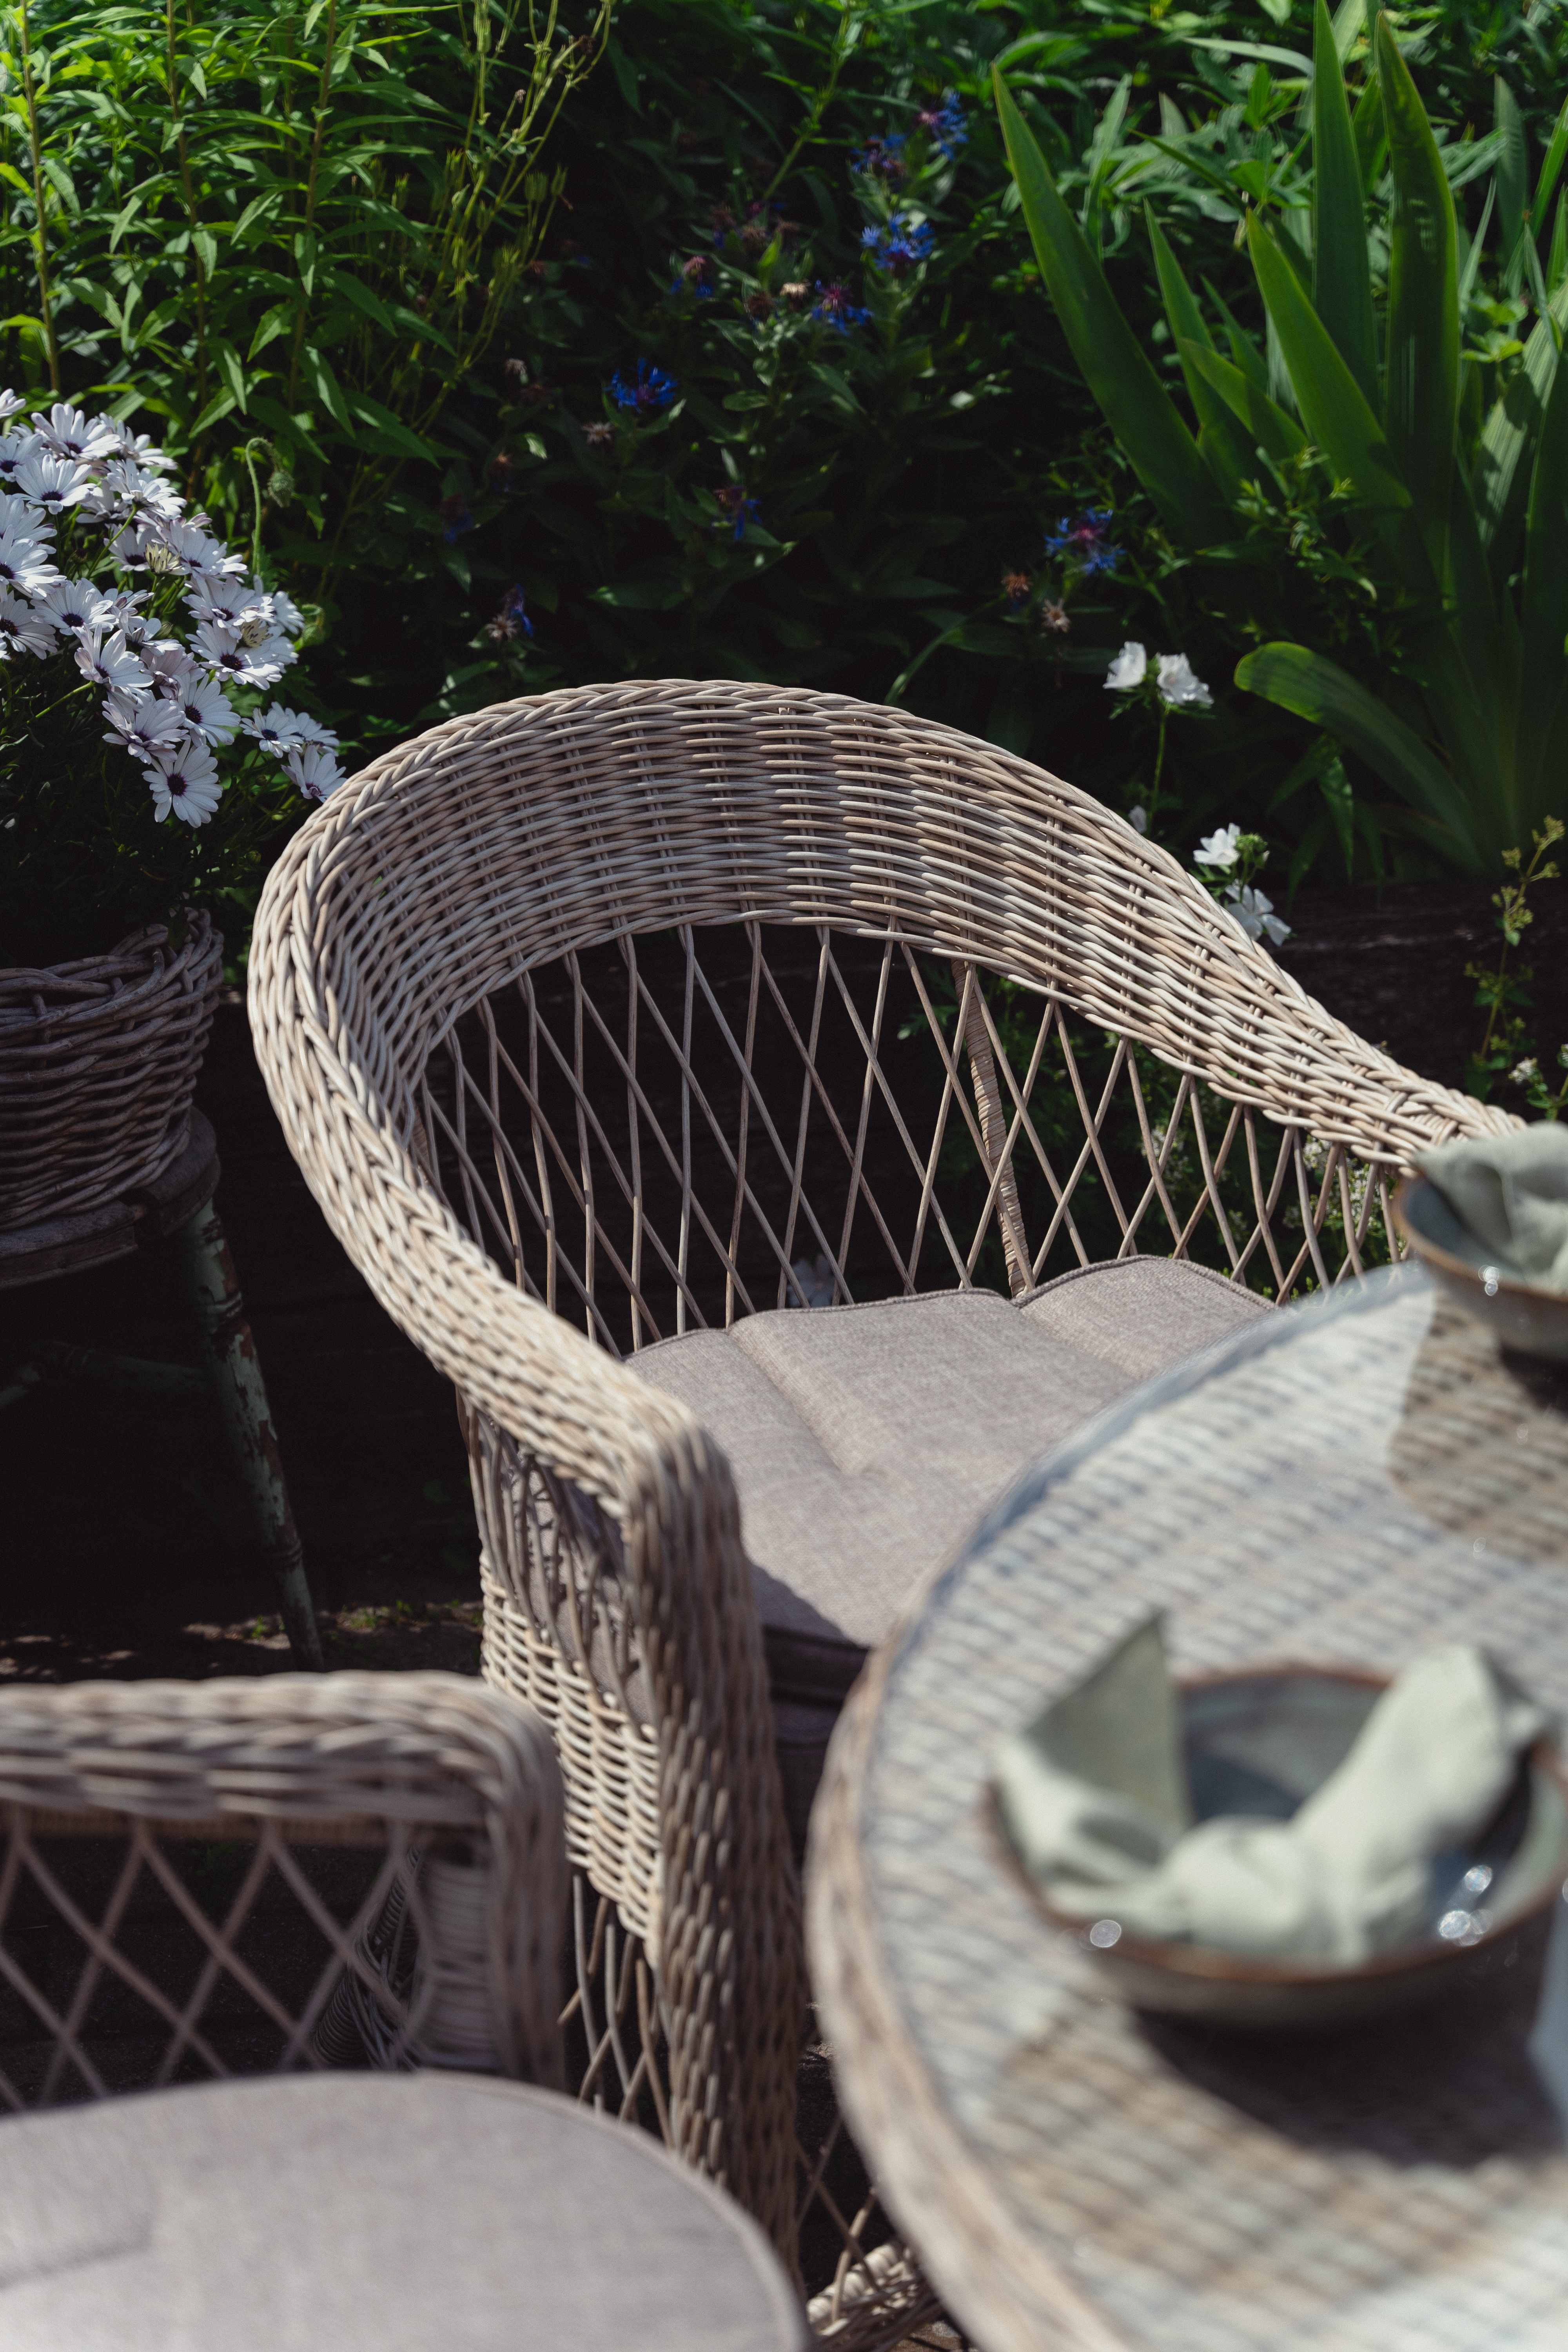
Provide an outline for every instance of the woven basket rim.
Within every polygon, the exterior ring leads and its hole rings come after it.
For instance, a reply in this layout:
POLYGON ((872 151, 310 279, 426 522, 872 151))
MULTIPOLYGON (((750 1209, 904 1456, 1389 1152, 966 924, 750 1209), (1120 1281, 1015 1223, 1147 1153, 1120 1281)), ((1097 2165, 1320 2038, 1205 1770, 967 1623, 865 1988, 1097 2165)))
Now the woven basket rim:
POLYGON ((169 950, 167 923, 150 924, 125 935, 111 950, 50 966, 0 967, 0 1029, 13 1044, 27 1029, 55 1033, 75 1019, 92 1024, 110 1013, 117 1020, 152 996, 163 992, 171 982, 222 948, 222 938, 205 909, 192 909, 186 939, 178 950, 169 950), (35 1000, 64 994, 66 1002, 47 1003, 39 1013, 35 1000))

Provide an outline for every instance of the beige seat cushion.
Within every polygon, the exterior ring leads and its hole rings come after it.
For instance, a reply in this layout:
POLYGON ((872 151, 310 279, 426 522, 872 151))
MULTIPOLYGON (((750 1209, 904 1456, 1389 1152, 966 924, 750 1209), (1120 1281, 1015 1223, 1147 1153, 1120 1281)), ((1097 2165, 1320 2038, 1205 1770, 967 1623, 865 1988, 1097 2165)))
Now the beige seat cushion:
POLYGON ((861 1306, 767 1312, 742 1319, 731 1330, 690 1333, 638 1352, 628 1368, 688 1404, 723 1447, 737 1479, 783 1748, 800 1748, 796 1780, 810 1769, 867 1652, 887 1636, 914 1585, 946 1557, 1034 1460, 1138 1384, 1268 1311, 1266 1302, 1201 1267, 1151 1256, 1076 1270, 1016 1305, 987 1291, 934 1293, 861 1306))

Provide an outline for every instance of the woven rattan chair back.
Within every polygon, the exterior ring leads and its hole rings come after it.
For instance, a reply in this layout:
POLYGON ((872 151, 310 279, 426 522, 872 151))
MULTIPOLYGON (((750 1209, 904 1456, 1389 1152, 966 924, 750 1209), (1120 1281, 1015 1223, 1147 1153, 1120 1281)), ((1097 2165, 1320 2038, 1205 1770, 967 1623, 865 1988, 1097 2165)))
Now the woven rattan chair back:
MULTIPOLYGON (((294 1152, 338 1234, 389 1310, 460 1390, 483 1546, 487 1675, 537 1704, 560 1743, 578 1890, 579 2024, 591 2090, 631 2111, 651 2100, 670 2142, 737 2193, 795 2259, 795 2075, 804 1999, 795 1889, 773 1755, 761 1648, 729 1473, 689 1413, 614 1360, 654 1340, 758 1309, 983 1283, 1019 1295, 1066 1266, 1145 1249, 1194 1255, 1282 1298, 1388 1251, 1386 1176, 1416 1148, 1499 1117, 1402 1069, 1319 1008, 1169 857, 1087 796, 1017 759, 901 712, 794 688, 668 682, 565 691, 449 723, 380 758, 297 835, 270 877, 255 931, 249 996, 258 1057, 294 1152)), ((853 2217, 846 2216, 831 2321, 868 2283, 853 2217)))
POLYGON ((549 1732, 536 1716, 500 1695, 448 1675, 344 1675, 13 1687, 0 1695, 0 2112, 231 2074, 364 2062, 366 2043, 378 2064, 474 2067, 559 2087, 563 2079, 560 1967, 567 1912, 560 1774, 549 1732))

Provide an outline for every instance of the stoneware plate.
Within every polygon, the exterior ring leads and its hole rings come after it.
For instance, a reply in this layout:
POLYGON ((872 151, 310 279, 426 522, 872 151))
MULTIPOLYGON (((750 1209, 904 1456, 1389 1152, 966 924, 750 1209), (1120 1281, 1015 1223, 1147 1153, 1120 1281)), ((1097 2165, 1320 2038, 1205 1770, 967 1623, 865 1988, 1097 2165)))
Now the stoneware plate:
MULTIPOLYGON (((1056 1912, 1018 1864, 993 1811, 1011 1865, 1051 1925, 1074 1935, 1119 1996, 1136 2008, 1249 2030, 1323 2029, 1435 2000, 1493 1962, 1495 1951, 1557 1899, 1568 1869, 1568 1789, 1551 1741, 1542 1738, 1521 1761, 1515 1785, 1493 1821, 1466 1847, 1438 1855, 1432 1866, 1426 1930, 1417 1941, 1353 1968, 1317 1967, 1134 1937, 1109 1919, 1089 1924, 1056 1912)), ((1385 1676, 1282 1665, 1184 1684, 1181 1691, 1186 1758, 1194 1813, 1200 1821, 1223 1813, 1286 1820, 1342 1760, 1386 1681, 1385 1676)))
POLYGON ((1410 1247, 1438 1285, 1461 1308, 1485 1324, 1502 1346, 1556 1361, 1568 1360, 1568 1294, 1535 1286, 1504 1262, 1491 1262, 1428 1179, 1415 1175, 1402 1181, 1393 1204, 1396 1223, 1410 1247))

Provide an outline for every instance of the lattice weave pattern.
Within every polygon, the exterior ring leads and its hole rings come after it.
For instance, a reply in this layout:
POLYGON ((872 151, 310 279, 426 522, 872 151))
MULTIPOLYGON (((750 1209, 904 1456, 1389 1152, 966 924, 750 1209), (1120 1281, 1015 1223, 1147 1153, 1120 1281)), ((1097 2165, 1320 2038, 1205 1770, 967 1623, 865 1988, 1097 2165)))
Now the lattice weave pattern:
POLYGON ((349 1989, 377 2024, 383 2063, 476 2065, 558 2087, 562 2078, 559 1970, 566 1896, 560 1770, 545 1725, 514 1700, 451 1675, 342 1675, 13 1688, 0 1701, 0 2102, 10 2108, 272 2065, 282 2070, 329 2063, 332 2007, 349 1989), (389 1912, 404 1929, 395 1954, 377 1948, 377 1932, 389 1912))
POLYGON ((1507 1121, 1407 1072, 1328 1016, 1163 853, 1084 794, 1014 758, 901 712, 760 685, 631 682, 491 709, 385 754, 296 835, 268 883, 249 969, 252 1027, 274 1105, 313 1192, 377 1297, 464 1396, 487 1584, 486 1672, 533 1698, 555 1728, 566 1777, 570 1851, 647 1952, 668 2041, 668 2136, 738 2194, 794 2260, 794 2082, 805 1985, 756 1619, 729 1469, 690 1414, 616 1362, 650 1342, 753 1310, 982 1282, 1019 1294, 1064 1267, 1147 1247, 1194 1254, 1278 1295, 1334 1280, 1379 1251, 1385 1175, 1424 1144, 1507 1121))
POLYGON ((183 946, 171 950, 166 928, 157 925, 126 939, 110 954, 44 970, 0 969, 0 1231, 85 1212, 154 1181, 187 1148, 192 1098, 214 1015, 222 969, 222 939, 205 913, 195 913, 183 946))

